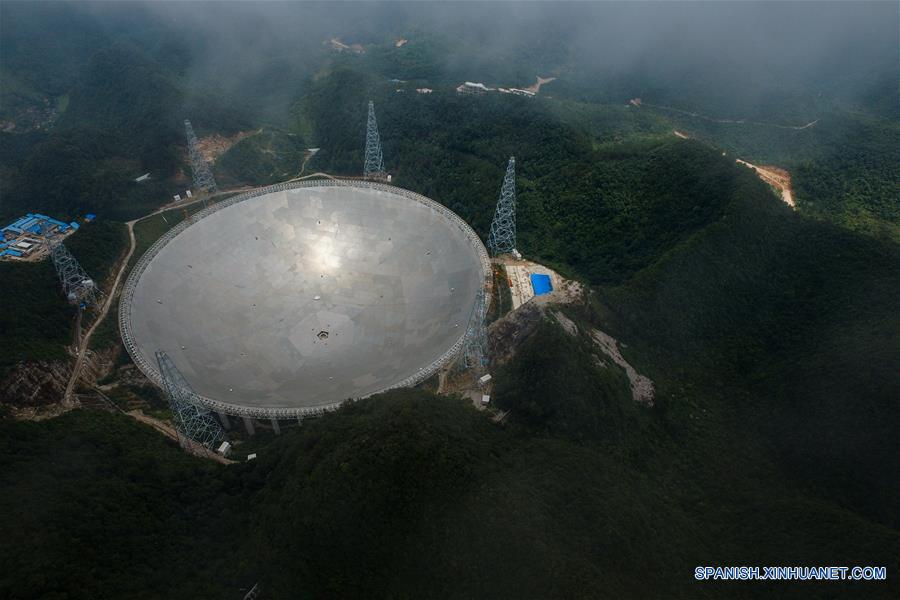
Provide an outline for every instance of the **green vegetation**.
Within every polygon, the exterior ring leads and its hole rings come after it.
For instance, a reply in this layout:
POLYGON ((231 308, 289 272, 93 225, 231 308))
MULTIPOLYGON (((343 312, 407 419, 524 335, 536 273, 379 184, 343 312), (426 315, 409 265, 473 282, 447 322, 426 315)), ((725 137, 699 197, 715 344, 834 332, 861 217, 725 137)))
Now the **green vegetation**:
MULTIPOLYGON (((63 296, 52 261, 48 259, 35 263, 0 262, 0 288, 17 301, 0 315, 0 329, 3 333, 3 342, 0 346, 0 376, 19 361, 60 360, 66 358, 65 347, 72 343, 75 309, 68 304, 63 296)), ((120 223, 100 220, 83 226, 66 240, 67 247, 89 275, 101 285, 105 282, 115 263, 127 246, 126 228, 120 223)))
POLYGON ((107 219, 127 220, 146 213, 171 195, 172 179, 182 168, 181 147, 184 143, 183 121, 186 115, 198 115, 193 124, 201 135, 206 131, 234 132, 247 125, 241 113, 226 106, 211 93, 188 82, 181 71, 184 48, 165 47, 158 38, 143 48, 127 30, 141 25, 122 21, 115 27, 103 28, 79 7, 54 5, 36 8, 8 2, 3 7, 2 48, 4 59, 3 81, 20 79, 41 98, 59 97, 59 118, 51 128, 24 134, 0 132, 0 163, 4 164, 2 179, 4 200, 0 218, 26 211, 41 211, 70 218, 92 211, 107 219), (152 179, 138 184, 133 179, 149 171, 152 179))
POLYGON ((819 119, 813 126, 799 130, 748 123, 742 124, 723 124, 643 107, 642 112, 648 111, 671 117, 681 130, 720 146, 733 155, 758 164, 774 164, 791 172, 796 200, 801 212, 837 223, 847 228, 900 242, 900 204, 898 200, 900 177, 896 165, 900 163, 900 126, 895 119, 822 108, 813 114, 819 119))
POLYGON ((81 226, 79 230, 67 239, 65 243, 70 252, 75 256, 86 273, 94 278, 99 286, 104 286, 117 260, 122 257, 128 246, 127 228, 121 223, 105 220, 98 220, 81 226))
POLYGON ((622 288, 600 291, 605 305, 604 322, 629 341, 628 354, 662 386, 659 409, 708 440, 729 431, 762 450, 801 489, 895 529, 900 525, 900 514, 895 500, 900 492, 900 446, 891 430, 900 420, 896 399, 900 393, 900 379, 896 367, 900 352, 896 298, 900 296, 900 253, 893 242, 880 241, 791 214, 787 208, 758 196, 743 193, 723 218, 622 288))
POLYGON ((74 312, 63 297, 55 271, 49 260, 36 263, 22 263, 0 262, 0 286, 9 297, 17 298, 16 306, 10 306, 0 313, 0 329, 3 333, 3 342, 0 346, 0 374, 4 374, 16 363, 23 360, 59 360, 66 357, 65 346, 71 343, 74 312))
POLYGON ((573 274, 577 272, 595 283, 620 282, 651 263, 684 238, 718 218, 733 194, 740 171, 715 150, 695 142, 680 141, 671 136, 645 137, 634 142, 594 146, 590 137, 564 124, 540 102, 503 95, 476 97, 399 95, 346 68, 316 81, 301 110, 316 123, 315 139, 324 149, 316 158, 327 172, 356 173, 363 161, 359 133, 363 129, 365 97, 379 98, 379 120, 388 168, 397 184, 420 192, 449 206, 486 238, 507 157, 515 154, 517 161, 519 247, 523 252, 573 274))
MULTIPOLYGON (((712 437, 670 411, 649 411, 628 402, 624 374, 596 365, 587 339, 571 338, 549 322, 539 328, 518 357, 498 375, 498 393, 513 410, 513 423, 498 427, 464 401, 403 389, 345 406, 341 411, 292 429, 261 450, 259 460, 227 468, 188 457, 164 439, 120 416, 78 412, 44 423, 0 423, 5 442, 0 479, 11 492, 3 497, 0 523, 9 536, 3 563, 14 566, 0 587, 18 596, 70 590, 70 597, 158 597, 187 592, 196 597, 231 597, 258 580, 269 597, 373 596, 524 597, 645 597, 665 588, 668 597, 697 597, 692 567, 708 562, 735 563, 828 562, 844 556, 849 563, 884 562, 893 573, 900 545, 897 531, 856 515, 834 502, 797 493, 755 441, 727 429, 712 437), (482 568, 502 559, 503 569, 482 568), (528 404, 542 406, 541 413, 527 411, 528 404), (529 377, 533 388, 518 384, 529 377)), ((892 584, 806 583, 747 587, 742 597, 861 592, 870 597, 890 597, 892 584)), ((709 584, 703 592, 715 597, 733 597, 734 590, 709 584)))
POLYGON ((89 348, 94 351, 99 350, 103 350, 111 348, 119 343, 120 339, 118 320, 118 313, 119 301, 117 298, 110 308, 105 319, 100 323, 94 331, 89 341, 89 348))
MULTIPOLYGON (((78 411, 39 424, 0 420, 1 596, 53 598, 240 597, 257 580, 268 597, 833 597, 897 597, 900 548, 900 406, 900 315, 900 271, 895 58, 883 83, 877 64, 857 79, 834 81, 828 76, 789 86, 784 72, 767 73, 783 87, 747 95, 740 74, 696 81, 689 72, 662 78, 648 64, 614 76, 585 68, 554 18, 522 25, 520 46, 487 46, 491 28, 448 26, 438 34, 397 21, 348 27, 367 53, 330 54, 316 38, 303 66, 271 50, 255 62, 243 95, 205 87, 223 74, 213 68, 197 79, 204 43, 149 14, 115 14, 103 27, 76 6, 4 4, 2 38, 4 119, 38 103, 58 110, 46 127, 0 134, 1 214, 41 209, 64 217, 99 211, 101 220, 74 235, 69 248, 99 281, 123 249, 122 227, 109 220, 146 214, 184 180, 181 120, 190 115, 201 135, 264 128, 218 158, 215 174, 225 183, 268 183, 299 174, 304 146, 320 146, 313 169, 355 175, 362 171, 365 101, 376 101, 387 166, 396 183, 441 201, 486 236, 508 156, 517 156, 519 247, 525 254, 591 285, 590 304, 564 308, 580 332, 572 336, 550 319, 540 324, 509 363, 494 368, 493 404, 510 413, 500 425, 462 399, 433 397, 434 382, 364 400, 285 432, 242 442, 239 453, 259 449, 259 460, 227 467, 187 456, 167 440, 123 416, 78 411), (885 565, 888 582, 723 585, 693 581, 693 567, 705 565, 885 565), (653 408, 634 404, 625 374, 587 336, 593 326, 616 336, 626 359, 656 384, 653 408), (551 71, 561 77, 535 100, 500 94, 459 98, 451 90, 463 78, 519 86, 551 71), (800 211, 789 210, 752 172, 734 164, 734 156, 789 169, 800 211), (714 119, 785 123, 820 122, 803 130, 714 119), (708 119, 648 106, 652 101, 711 115, 708 119), (283 120, 291 102, 291 136, 264 119, 283 120), (864 98, 846 93, 862 79, 871 84, 864 98), (647 101, 640 110, 624 103, 639 94, 647 101), (671 135, 675 127, 698 139, 685 141, 671 135), (148 170, 153 179, 140 185, 131 180, 148 170), (400 49, 392 44, 401 33, 411 41, 400 49), (420 81, 436 93, 413 94, 420 81)), ((0 263, 0 287, 17 303, 1 317, 0 375, 20 360, 63 359, 74 313, 60 295, 51 265, 0 263)), ((139 221, 132 265, 157 238, 201 204, 139 221)), ((120 406, 139 395, 161 416, 165 406, 156 390, 126 382, 110 394, 120 406)), ((512 301, 498 271, 491 318, 502 316, 512 301)), ((96 348, 116 339, 112 317, 97 331, 96 348)))
POLYGON ((506 366, 499 372, 494 394, 502 410, 511 410, 515 419, 523 421, 536 430, 560 434, 573 439, 596 438, 611 441, 618 437, 627 437, 623 430, 640 431, 640 409, 632 399, 627 379, 621 369, 612 364, 597 368, 600 359, 589 340, 575 340, 558 326, 545 321, 537 331, 519 350, 516 360, 506 366))
POLYGON ((233 146, 215 162, 215 175, 220 185, 226 185, 230 182, 237 183, 247 183, 253 185, 265 185, 280 182, 298 176, 304 159, 305 147, 302 137, 295 135, 272 131, 265 131, 244 139, 233 146))
POLYGON ((225 598, 223 557, 233 550, 221 525, 222 507, 229 497, 228 472, 212 463, 201 462, 181 452, 176 444, 124 416, 78 410, 58 419, 36 423, 0 421, 0 480, 6 492, 0 500, 0 520, 5 542, 0 550, 4 564, 0 584, 4 596, 20 598, 159 598, 185 594, 192 597, 225 598), (223 575, 213 573, 212 566, 220 567, 223 575))
POLYGON ((509 282, 505 267, 500 264, 493 264, 493 284, 491 302, 489 310, 486 316, 487 322, 490 323, 502 317, 512 309, 512 296, 509 286, 509 282))

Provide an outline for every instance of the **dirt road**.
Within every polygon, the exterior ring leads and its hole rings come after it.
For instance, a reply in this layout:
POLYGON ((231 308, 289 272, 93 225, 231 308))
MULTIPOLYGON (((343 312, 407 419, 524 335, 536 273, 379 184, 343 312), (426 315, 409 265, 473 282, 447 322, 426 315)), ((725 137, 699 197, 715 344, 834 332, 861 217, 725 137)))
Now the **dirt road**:
MULTIPOLYGON (((116 276, 99 314, 76 347, 77 353, 76 360, 61 403, 67 409, 74 408, 75 404, 72 393, 79 377, 90 343, 91 337, 96 329, 106 317, 110 308, 114 303, 120 283, 125 273, 136 246, 134 231, 135 224, 145 219, 175 208, 183 208, 198 202, 205 202, 209 199, 205 196, 199 196, 188 200, 164 206, 144 216, 126 223, 129 236, 129 248, 125 256, 120 261, 116 276)), ((246 187, 219 191, 216 195, 241 191, 252 188, 246 187)))
POLYGON ((537 75, 536 79, 536 83, 524 89, 528 91, 534 92, 535 94, 539 93, 541 86, 556 80, 556 77, 543 78, 537 75))
POLYGON ((792 193, 791 181, 790 174, 786 171, 777 167, 769 166, 758 166, 740 159, 736 159, 736 162, 747 166, 754 170, 761 179, 779 190, 783 201, 796 210, 796 205, 792 193))
POLYGON ((173 426, 168 423, 147 415, 140 410, 133 410, 124 414, 151 427, 164 435, 177 442, 189 452, 201 458, 205 458, 213 460, 222 464, 233 464, 237 461, 227 459, 222 456, 191 440, 182 440, 173 426))
POLYGON ((135 248, 135 241, 133 227, 137 220, 126 222, 129 235, 129 248, 124 258, 120 261, 120 265, 113 284, 98 316, 81 340, 77 348, 78 352, 71 376, 66 388, 63 399, 63 406, 74 406, 72 394, 82 367, 89 345, 90 339, 97 327, 105 318, 116 297, 116 291, 135 248))
POLYGON ((651 380, 647 377, 638 373, 634 368, 622 355, 619 349, 617 341, 611 336, 597 329, 593 329, 590 333, 591 337, 599 348, 618 365, 624 369, 629 380, 633 401, 653 407, 654 391, 654 386, 651 380))
POLYGON ((631 102, 633 106, 654 108, 686 115, 691 117, 722 124, 745 124, 770 127, 793 130, 803 130, 813 126, 818 122, 818 118, 804 125, 799 126, 787 125, 743 119, 717 119, 698 113, 672 107, 652 104, 642 100, 636 102, 631 102))
MULTIPOLYGON (((796 210, 796 205, 792 193, 792 188, 791 177, 789 172, 781 168, 773 166, 759 166, 737 158, 736 162, 749 167, 755 171, 758 177, 778 190, 783 201, 792 208, 796 210)), ((690 139, 690 136, 677 130, 673 130, 674 135, 682 139, 690 139)))

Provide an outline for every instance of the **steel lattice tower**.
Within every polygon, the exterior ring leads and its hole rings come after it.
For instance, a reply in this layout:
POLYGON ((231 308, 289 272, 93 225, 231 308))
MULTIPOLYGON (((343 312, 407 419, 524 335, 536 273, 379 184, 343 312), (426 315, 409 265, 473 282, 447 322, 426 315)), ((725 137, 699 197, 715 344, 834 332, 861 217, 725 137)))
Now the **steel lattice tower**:
POLYGON ((488 248, 494 256, 511 252, 516 248, 516 200, 515 177, 515 157, 510 157, 500 196, 492 223, 488 244, 488 248))
POLYGON ((83 308, 89 306, 96 306, 96 299, 97 293, 96 286, 93 280, 89 278, 73 255, 67 249, 61 241, 50 246, 50 255, 66 297, 70 303, 79 305, 83 308))
POLYGON ((203 190, 214 194, 217 190, 217 186, 209 166, 199 149, 198 141, 191 124, 187 118, 184 122, 193 176, 193 180, 194 186, 198 191, 203 190))
POLYGON ((488 364, 486 327, 485 323, 486 313, 486 300, 483 286, 478 293, 466 334, 465 345, 462 358, 463 365, 467 368, 473 368, 480 369, 488 364))
POLYGON ((369 100, 368 107, 368 114, 366 138, 364 173, 364 178, 383 179, 386 177, 380 140, 374 109, 374 103, 369 100))
POLYGON ((163 350, 157 350, 156 356, 165 389, 176 424, 182 446, 186 445, 185 437, 213 450, 224 436, 222 428, 210 411, 194 404, 190 399, 194 392, 189 384, 173 362, 163 350))

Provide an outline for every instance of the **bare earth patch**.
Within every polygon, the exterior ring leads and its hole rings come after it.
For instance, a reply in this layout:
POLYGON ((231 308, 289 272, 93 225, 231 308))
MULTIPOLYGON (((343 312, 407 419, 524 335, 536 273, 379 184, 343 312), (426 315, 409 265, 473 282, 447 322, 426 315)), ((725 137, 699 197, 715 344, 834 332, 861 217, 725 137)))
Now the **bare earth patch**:
POLYGON ((186 451, 198 457, 212 460, 224 464, 234 464, 235 461, 227 459, 216 453, 206 448, 193 440, 187 439, 180 436, 174 427, 169 423, 148 415, 139 410, 133 410, 125 413, 130 417, 151 427, 160 433, 179 443, 186 451))
POLYGON ((537 75, 536 79, 536 83, 524 89, 528 91, 534 92, 535 94, 539 93, 541 86, 548 83, 555 81, 556 77, 543 78, 537 75))
POLYGON ((578 327, 574 322, 559 311, 552 311, 553 315, 559 323, 568 334, 573 337, 578 335, 578 327))
POLYGON ((749 167, 755 171, 758 177, 779 191, 783 201, 791 207, 796 209, 796 205, 793 198, 790 172, 775 166, 758 166, 737 158, 735 161, 749 167))
MULTIPOLYGON (((765 182, 777 190, 784 202, 791 207, 796 209, 795 201, 793 197, 791 177, 790 173, 785 169, 775 166, 768 165, 764 166, 759 166, 737 158, 736 162, 747 166, 756 172, 757 176, 765 182)), ((690 136, 678 130, 673 130, 674 135, 682 139, 690 139, 690 136)), ((802 127, 796 129, 804 129, 815 124, 815 121, 802 127)))
POLYGON ((361 54, 365 52, 364 47, 360 44, 356 43, 348 45, 339 38, 333 38, 322 43, 330 45, 331 48, 340 52, 349 51, 357 54, 361 54))
POLYGON ((217 158, 226 152, 233 146, 240 141, 253 135, 260 133, 262 129, 252 131, 241 131, 230 137, 215 134, 198 139, 198 145, 201 153, 206 160, 210 163, 214 163, 217 158))
POLYGON ((607 356, 624 369, 630 381, 632 396, 635 402, 644 403, 649 406, 653 406, 654 388, 652 381, 647 377, 639 374, 624 358, 621 354, 616 340, 607 334, 599 330, 595 329, 591 331, 591 336, 595 342, 607 356))
MULTIPOLYGON (((585 289, 579 282, 566 279, 551 269, 534 262, 505 255, 494 259, 495 263, 503 264, 510 275, 510 286, 513 297, 513 309, 488 327, 488 335, 491 357, 491 368, 496 368, 511 360, 519 346, 530 336, 547 314, 551 315, 570 336, 579 336, 579 326, 555 306, 585 302, 585 289), (526 287, 530 289, 530 282, 527 275, 531 273, 544 273, 551 276, 553 292, 539 296, 526 293, 526 287)), ((622 356, 616 340, 600 330, 590 329, 587 333, 603 354, 624 369, 629 380, 633 401, 653 407, 654 383, 647 377, 638 373, 622 356)), ((490 386, 480 389, 474 376, 469 371, 455 372, 450 367, 441 376, 438 393, 458 393, 472 399, 473 404, 481 408, 479 401, 482 393, 489 393, 490 386)), ((598 366, 607 367, 606 363, 598 358, 598 366)))

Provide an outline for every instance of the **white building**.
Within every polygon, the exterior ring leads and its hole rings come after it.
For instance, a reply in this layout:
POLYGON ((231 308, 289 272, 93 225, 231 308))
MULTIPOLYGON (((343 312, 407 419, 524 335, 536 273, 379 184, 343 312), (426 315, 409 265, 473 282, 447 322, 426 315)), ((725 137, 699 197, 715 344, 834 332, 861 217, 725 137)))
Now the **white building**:
POLYGON ((491 90, 491 88, 489 88, 482 83, 472 82, 467 81, 456 88, 457 93, 463 95, 482 95, 491 90))
POLYGON ((516 88, 509 88, 509 93, 516 95, 527 97, 533 97, 537 94, 529 90, 520 89, 516 88))

